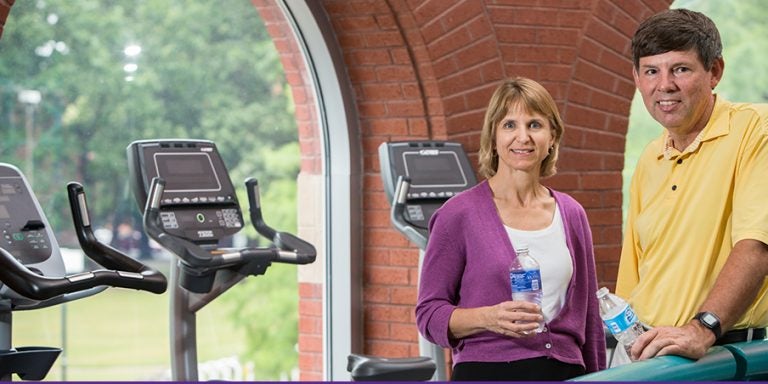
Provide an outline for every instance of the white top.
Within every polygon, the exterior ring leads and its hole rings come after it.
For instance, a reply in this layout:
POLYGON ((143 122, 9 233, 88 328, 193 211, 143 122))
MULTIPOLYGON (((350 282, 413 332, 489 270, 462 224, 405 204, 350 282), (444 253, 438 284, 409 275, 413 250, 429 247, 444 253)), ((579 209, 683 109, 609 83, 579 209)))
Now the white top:
POLYGON ((556 317, 564 305, 567 291, 573 272, 573 264, 569 249, 566 244, 565 231, 560 212, 558 207, 556 207, 552 222, 546 229, 529 231, 515 229, 504 225, 513 245, 524 243, 528 245, 529 253, 539 264, 541 273, 543 295, 542 304, 542 310, 546 323, 556 317))

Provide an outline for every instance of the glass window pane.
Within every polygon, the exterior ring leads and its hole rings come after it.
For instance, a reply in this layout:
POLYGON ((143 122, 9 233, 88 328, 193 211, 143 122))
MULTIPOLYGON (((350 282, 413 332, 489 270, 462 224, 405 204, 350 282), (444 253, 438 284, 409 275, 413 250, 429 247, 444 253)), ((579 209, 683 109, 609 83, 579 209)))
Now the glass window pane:
MULTIPOLYGON (((131 194, 125 150, 133 140, 155 138, 194 138, 214 141, 222 153, 242 204, 248 204, 242 182, 248 177, 259 178, 265 218, 273 228, 296 233, 295 182, 299 169, 299 148, 291 98, 277 52, 253 4, 247 0, 212 2, 189 0, 163 1, 89 1, 48 0, 15 2, 0 40, 0 160, 19 167, 32 185, 72 269, 95 267, 82 260, 72 223, 66 192, 68 181, 82 182, 87 194, 91 219, 99 239, 167 273, 170 255, 142 233, 140 209, 131 194)), ((168 296, 111 288, 102 294, 42 310, 14 312, 13 345, 64 346, 67 359, 59 358, 46 380, 169 380, 168 296)), ((297 365, 297 309, 296 266, 272 266, 264 276, 250 278, 198 312, 198 344, 201 378, 216 379, 205 371, 236 365, 243 376, 230 378, 265 380, 291 379, 297 365)), ((250 226, 230 241, 235 245, 264 243, 250 226)))

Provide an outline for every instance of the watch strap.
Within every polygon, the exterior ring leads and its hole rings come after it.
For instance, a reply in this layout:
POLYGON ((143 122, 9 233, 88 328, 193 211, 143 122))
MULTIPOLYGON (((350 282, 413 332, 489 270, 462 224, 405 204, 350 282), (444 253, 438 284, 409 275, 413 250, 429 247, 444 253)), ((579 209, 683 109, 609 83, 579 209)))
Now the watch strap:
POLYGON ((694 318, 700 322, 704 327, 712 331, 715 336, 715 340, 719 339, 722 333, 721 328, 720 320, 718 316, 711 312, 704 311, 696 314, 694 318))

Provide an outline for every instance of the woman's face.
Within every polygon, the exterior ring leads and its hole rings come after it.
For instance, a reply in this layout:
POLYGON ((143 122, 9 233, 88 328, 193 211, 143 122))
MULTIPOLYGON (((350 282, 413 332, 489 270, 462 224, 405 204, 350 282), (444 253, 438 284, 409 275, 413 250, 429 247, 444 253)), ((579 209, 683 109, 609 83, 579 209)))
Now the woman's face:
POLYGON ((498 173, 513 171, 520 171, 539 176, 542 162, 549 154, 549 149, 554 143, 554 131, 547 117, 537 113, 531 113, 517 104, 511 106, 506 115, 496 128, 495 141, 495 148, 499 156, 498 173))

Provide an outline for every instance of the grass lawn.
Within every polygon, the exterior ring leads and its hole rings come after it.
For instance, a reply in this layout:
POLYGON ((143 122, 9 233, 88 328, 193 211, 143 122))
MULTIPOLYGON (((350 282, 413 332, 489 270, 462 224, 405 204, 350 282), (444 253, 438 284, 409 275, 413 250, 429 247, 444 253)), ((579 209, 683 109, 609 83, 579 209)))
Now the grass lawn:
MULTIPOLYGON (((112 288, 97 295, 62 305, 35 311, 18 311, 13 313, 13 346, 41 346, 64 347, 66 355, 62 354, 47 376, 45 380, 92 381, 130 381, 161 380, 170 378, 169 315, 169 296, 167 292, 162 295, 116 288, 112 288), (62 344, 62 318, 66 320, 66 345, 62 344), (61 373, 66 367, 66 377, 61 373)), ((221 300, 216 300, 197 313, 197 345, 199 362, 239 355, 243 349, 242 341, 245 335, 233 329, 221 300)))

